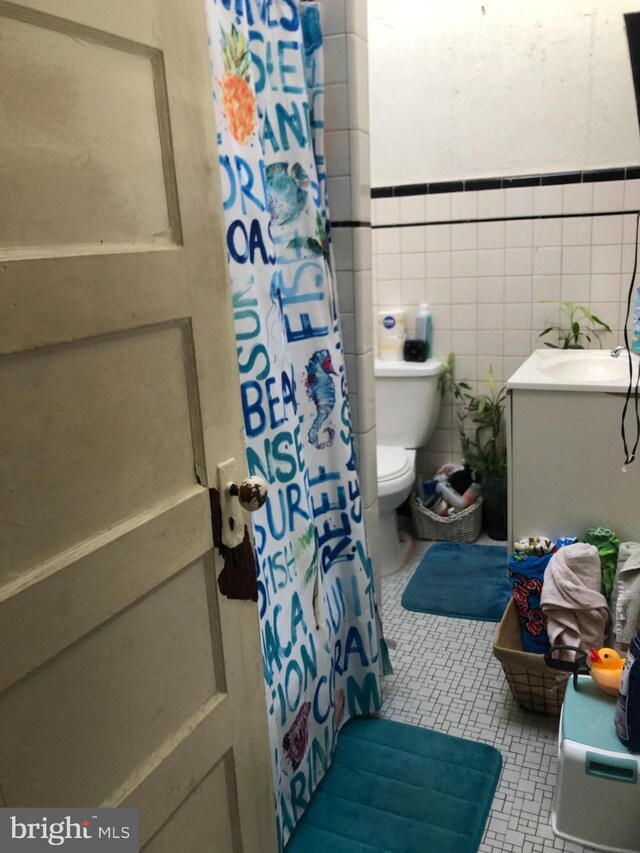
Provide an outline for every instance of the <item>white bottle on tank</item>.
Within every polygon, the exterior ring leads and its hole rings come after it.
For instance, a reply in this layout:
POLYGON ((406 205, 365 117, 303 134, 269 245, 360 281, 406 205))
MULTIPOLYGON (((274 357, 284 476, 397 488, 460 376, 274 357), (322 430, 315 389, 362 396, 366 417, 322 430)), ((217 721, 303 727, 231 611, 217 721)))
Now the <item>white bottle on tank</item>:
POLYGON ((401 361, 403 357, 403 352, 406 335, 406 314, 403 308, 395 308, 378 312, 378 341, 380 358, 386 360, 401 361))

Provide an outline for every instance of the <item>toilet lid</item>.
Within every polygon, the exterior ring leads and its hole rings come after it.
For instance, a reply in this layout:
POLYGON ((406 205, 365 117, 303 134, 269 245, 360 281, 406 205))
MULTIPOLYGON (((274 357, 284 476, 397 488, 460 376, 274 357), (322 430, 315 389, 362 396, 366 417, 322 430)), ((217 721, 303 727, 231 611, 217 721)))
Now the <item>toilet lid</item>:
POLYGON ((404 448, 379 445, 377 447, 377 467, 378 471, 377 476, 378 482, 382 482, 397 478, 407 472, 412 467, 404 448))

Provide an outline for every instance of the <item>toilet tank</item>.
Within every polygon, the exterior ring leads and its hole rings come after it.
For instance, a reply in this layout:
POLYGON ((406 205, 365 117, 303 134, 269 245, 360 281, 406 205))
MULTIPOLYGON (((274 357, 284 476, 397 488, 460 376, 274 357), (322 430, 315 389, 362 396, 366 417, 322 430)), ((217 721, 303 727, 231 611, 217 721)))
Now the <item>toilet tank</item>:
POLYGON ((375 359, 376 422, 377 444, 408 448, 418 448, 424 446, 432 434, 438 420, 440 407, 440 395, 437 384, 440 364, 435 358, 422 362, 388 361, 375 359))

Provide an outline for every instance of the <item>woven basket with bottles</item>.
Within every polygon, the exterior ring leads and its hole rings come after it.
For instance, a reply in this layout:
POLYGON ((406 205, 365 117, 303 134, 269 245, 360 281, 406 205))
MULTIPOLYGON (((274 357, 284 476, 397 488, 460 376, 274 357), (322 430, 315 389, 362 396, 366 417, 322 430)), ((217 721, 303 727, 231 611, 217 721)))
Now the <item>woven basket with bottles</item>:
POLYGON ((477 539, 481 531, 482 515, 482 497, 478 498, 471 506, 449 517, 440 516, 420 504, 415 496, 411 499, 410 506, 416 536, 420 539, 446 541, 473 542, 477 539))

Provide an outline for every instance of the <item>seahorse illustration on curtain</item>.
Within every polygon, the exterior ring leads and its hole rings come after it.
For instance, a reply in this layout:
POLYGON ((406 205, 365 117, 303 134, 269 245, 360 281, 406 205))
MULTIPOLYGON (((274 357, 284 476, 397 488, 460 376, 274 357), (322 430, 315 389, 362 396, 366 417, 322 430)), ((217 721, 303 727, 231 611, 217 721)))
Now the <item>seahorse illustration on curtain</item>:
POLYGON ((308 395, 315 405, 317 413, 308 434, 309 442, 318 449, 330 447, 335 436, 335 431, 332 427, 324 425, 334 409, 336 400, 336 393, 332 377, 337 375, 332 364, 330 352, 325 348, 314 353, 307 365, 305 383, 308 395), (325 441, 320 440, 320 430, 324 427, 325 441))

